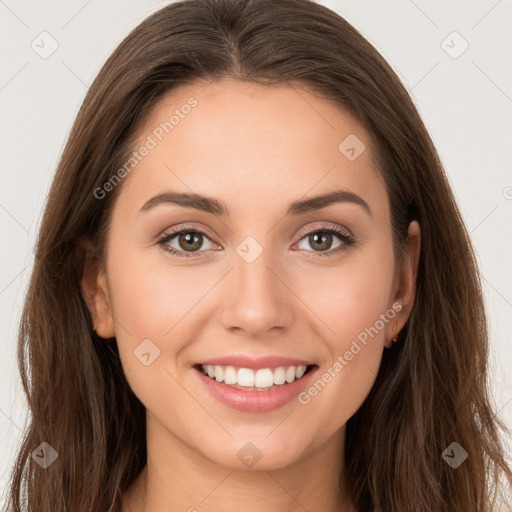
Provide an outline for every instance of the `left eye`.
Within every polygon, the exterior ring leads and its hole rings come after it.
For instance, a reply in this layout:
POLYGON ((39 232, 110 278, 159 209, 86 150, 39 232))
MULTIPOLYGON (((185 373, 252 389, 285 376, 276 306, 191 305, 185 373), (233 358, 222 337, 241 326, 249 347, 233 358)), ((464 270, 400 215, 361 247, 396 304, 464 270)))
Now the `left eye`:
POLYGON ((304 233, 298 244, 300 249, 304 249, 299 245, 305 242, 314 250, 307 250, 310 257, 327 257, 339 255, 355 245, 355 240, 352 235, 340 228, 331 226, 321 226, 304 233), (338 239, 337 245, 332 245, 336 238, 338 239))
MULTIPOLYGON (((340 240, 341 235, 336 232, 338 231, 327 229, 323 229, 321 230, 317 230, 309 233, 302 238, 298 243, 306 242, 313 248, 314 252, 323 252, 329 250, 335 249, 342 245, 343 241, 340 240), (338 244, 333 246, 333 241, 338 237, 338 244)), ((300 249, 304 249, 304 247, 299 246, 300 249)))

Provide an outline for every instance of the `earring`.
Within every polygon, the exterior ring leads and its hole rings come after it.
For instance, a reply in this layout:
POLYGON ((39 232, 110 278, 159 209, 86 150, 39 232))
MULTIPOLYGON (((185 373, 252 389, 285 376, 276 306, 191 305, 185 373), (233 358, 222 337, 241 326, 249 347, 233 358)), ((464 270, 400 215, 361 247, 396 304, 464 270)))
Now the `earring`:
POLYGON ((393 343, 398 341, 398 334, 397 329, 397 325, 396 322, 393 329, 394 333, 396 333, 394 338, 392 338, 392 341, 393 343))

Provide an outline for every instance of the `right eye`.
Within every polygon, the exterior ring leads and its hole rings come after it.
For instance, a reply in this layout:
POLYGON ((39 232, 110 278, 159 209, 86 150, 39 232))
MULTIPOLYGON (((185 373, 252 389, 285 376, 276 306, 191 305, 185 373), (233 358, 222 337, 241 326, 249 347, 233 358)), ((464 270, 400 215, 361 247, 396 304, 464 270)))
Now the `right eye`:
MULTIPOLYGON (((205 232, 196 228, 183 228, 164 233, 159 239, 157 243, 163 247, 163 249, 174 255, 181 257, 195 257, 197 252, 206 252, 200 250, 205 240, 214 245, 209 239, 205 232)), ((211 247, 206 248, 210 249, 211 247)))

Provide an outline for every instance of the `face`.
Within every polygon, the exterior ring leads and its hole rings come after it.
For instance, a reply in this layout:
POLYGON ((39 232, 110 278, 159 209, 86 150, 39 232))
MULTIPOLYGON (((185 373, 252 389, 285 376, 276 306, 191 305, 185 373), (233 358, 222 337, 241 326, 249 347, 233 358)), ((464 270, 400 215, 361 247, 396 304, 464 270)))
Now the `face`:
POLYGON ((205 460, 233 468, 242 468, 247 455, 261 456, 258 469, 280 468, 302 459, 343 433, 345 423, 358 410, 374 383, 385 345, 406 322, 414 277, 414 264, 398 268, 393 255, 389 200, 383 180, 373 163, 369 135, 350 114, 303 88, 270 87, 224 80, 211 84, 195 84, 171 91, 158 105, 140 131, 136 148, 149 147, 121 182, 112 216, 104 266, 96 273, 88 272, 82 286, 90 292, 98 335, 116 337, 123 366, 129 384, 148 411, 148 432, 170 446, 179 444, 205 460))

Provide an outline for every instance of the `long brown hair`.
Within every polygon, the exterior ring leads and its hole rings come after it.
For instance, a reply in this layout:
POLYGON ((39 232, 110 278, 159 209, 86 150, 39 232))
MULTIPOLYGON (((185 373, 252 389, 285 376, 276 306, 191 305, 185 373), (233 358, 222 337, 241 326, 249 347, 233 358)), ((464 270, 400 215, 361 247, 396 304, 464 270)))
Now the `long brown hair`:
POLYGON ((8 499, 12 511, 63 512, 119 510, 121 496, 146 464, 145 408, 131 390, 123 372, 115 340, 109 343, 95 335, 80 285, 85 260, 77 248, 81 239, 92 240, 101 258, 111 211, 122 183, 100 200, 93 193, 114 175, 133 150, 134 134, 162 96, 180 85, 226 77, 269 85, 305 86, 355 114, 372 138, 376 165, 385 180, 390 200, 394 245, 400 255, 409 221, 416 218, 420 222, 422 241, 414 308, 397 344, 385 351, 376 383, 364 403, 347 424, 345 459, 347 485, 360 511, 485 512, 493 510, 500 477, 512 480, 500 438, 501 424, 492 407, 488 386, 488 334, 479 276, 472 246, 435 148, 405 88, 385 60, 349 23, 332 11, 309 0, 186 0, 168 5, 149 17, 130 33, 107 60, 86 95, 58 165, 40 229, 35 262, 20 327, 17 363, 32 416, 15 463, 8 499), (442 459, 442 452, 455 441, 468 453, 468 459, 455 470, 442 459), (58 459, 45 470, 31 456, 44 441, 58 453, 58 459))

